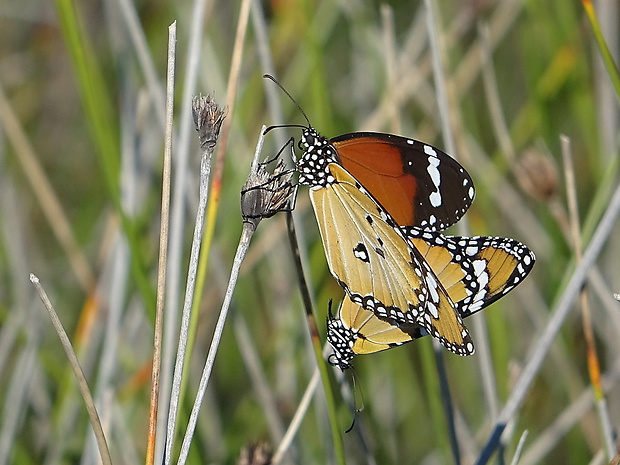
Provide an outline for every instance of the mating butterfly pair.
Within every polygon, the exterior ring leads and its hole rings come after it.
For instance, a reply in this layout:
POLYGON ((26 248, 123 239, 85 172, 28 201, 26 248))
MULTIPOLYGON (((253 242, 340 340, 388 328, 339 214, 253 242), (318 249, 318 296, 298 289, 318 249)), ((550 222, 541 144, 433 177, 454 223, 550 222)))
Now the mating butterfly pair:
POLYGON ((438 232, 459 220, 472 203, 474 195, 473 182, 465 170, 447 154, 424 143, 388 134, 354 133, 327 140, 310 126, 304 129, 300 143, 303 154, 297 165, 301 183, 308 185, 330 270, 346 292, 338 317, 329 316, 328 339, 334 349, 336 362, 343 369, 349 367, 353 355, 380 351, 430 334, 451 351, 460 355, 471 355, 474 351, 474 345, 462 319, 480 310, 513 289, 531 271, 535 257, 524 245, 511 239, 484 237, 465 238, 443 236, 438 232))
POLYGON ((512 290, 531 271, 535 257, 528 248, 515 240, 490 237, 447 237, 437 232, 459 221, 474 199, 473 182, 463 167, 442 151, 418 141, 388 134, 374 133, 352 133, 329 140, 319 134, 309 123, 304 127, 299 145, 303 153, 297 164, 299 182, 310 186, 310 196, 319 227, 330 271, 346 292, 337 317, 328 318, 328 339, 335 352, 335 363, 343 369, 348 368, 354 355, 384 350, 429 334, 451 351, 461 356, 474 353, 474 345, 462 319, 480 310, 512 290))

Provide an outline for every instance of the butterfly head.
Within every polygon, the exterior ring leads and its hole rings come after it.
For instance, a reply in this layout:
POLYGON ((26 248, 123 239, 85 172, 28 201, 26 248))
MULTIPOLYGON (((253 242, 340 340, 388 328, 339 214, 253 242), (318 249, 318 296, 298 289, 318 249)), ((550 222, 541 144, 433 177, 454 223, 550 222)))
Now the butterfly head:
POLYGON ((329 163, 337 163, 338 159, 337 152, 328 139, 321 135, 312 127, 309 126, 303 129, 302 136, 299 142, 299 148, 303 153, 297 164, 297 168, 300 175, 299 182, 311 186, 317 186, 324 187, 334 182, 328 167, 329 163))
POLYGON ((343 371, 352 367, 350 361, 354 358, 355 354, 352 348, 357 338, 356 332, 346 327, 340 318, 335 318, 330 314, 327 320, 327 339, 333 349, 334 353, 328 358, 328 362, 333 366, 337 366, 343 371))
POLYGON ((298 103, 286 89, 271 75, 265 74, 263 77, 270 80, 275 83, 298 108, 306 121, 307 125, 301 125, 297 124, 285 125, 271 126, 267 128, 266 132, 278 127, 298 127, 302 128, 302 136, 298 143, 299 149, 303 152, 301 158, 296 161, 297 169, 300 175, 299 179, 299 183, 307 185, 311 187, 326 187, 336 181, 331 175, 329 168, 329 163, 339 163, 339 158, 337 150, 328 139, 321 135, 315 130, 306 114, 298 103))

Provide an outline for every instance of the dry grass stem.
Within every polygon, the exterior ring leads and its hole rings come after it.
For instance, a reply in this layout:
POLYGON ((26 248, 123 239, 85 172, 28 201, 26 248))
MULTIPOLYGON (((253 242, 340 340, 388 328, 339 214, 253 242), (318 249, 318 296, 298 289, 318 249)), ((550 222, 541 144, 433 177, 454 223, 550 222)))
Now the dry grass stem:
POLYGON ((164 463, 169 464, 172 459, 176 427, 176 420, 181 392, 183 373, 186 360, 186 353, 189 337, 189 331, 192 314, 192 308, 195 297, 195 291, 204 226, 208 199, 212 156, 218 139, 225 112, 210 96, 205 97, 199 96, 192 99, 192 112, 195 126, 198 133, 202 153, 200 163, 199 198, 187 276, 186 288, 183 308, 181 316, 181 326, 179 336, 168 415, 166 443, 164 458, 164 463))
POLYGON ((151 395, 149 425, 147 440, 146 465, 153 465, 155 452, 161 359, 164 305, 164 300, 166 284, 167 256, 169 235, 169 227, 172 145, 174 95, 176 52, 176 21, 169 26, 167 79, 166 94, 166 103, 165 136, 163 164, 161 212, 157 291, 153 348, 153 365, 151 377, 151 395))
POLYGON ((495 427, 477 463, 479 465, 486 464, 495 449, 508 421, 513 418, 524 399, 546 356, 554 339, 567 316, 574 300, 580 291, 590 269, 610 234, 620 210, 620 186, 618 186, 609 204, 607 209, 583 255, 582 261, 577 266, 560 299, 554 309, 545 330, 535 345, 535 349, 524 368, 496 422, 495 427))
MULTIPOLYGON (((250 241, 260 221, 259 211, 253 208, 252 213, 256 216, 249 221, 244 208, 244 202, 242 196, 242 211, 244 215, 243 228, 231 271, 228 285, 207 356, 196 396, 182 444, 178 464, 182 465, 186 462, 197 421, 198 415, 211 374, 223 332, 234 290, 236 286, 241 265, 249 247, 250 241)), ((256 171, 264 172, 263 164, 251 164, 257 171, 251 170, 243 190, 252 191, 256 188, 260 194, 262 188, 268 197, 275 202, 274 204, 260 201, 252 205, 261 205, 264 209, 262 213, 266 217, 272 216, 275 212, 276 207, 286 208, 295 192, 294 186, 291 190, 290 178, 283 172, 274 173, 273 178, 264 179, 262 175, 257 175, 256 171), (279 191, 289 192, 289 197, 272 194, 279 191)), ((264 137, 264 127, 260 134, 256 151, 257 157, 263 145, 264 137)))
MULTIPOLYGON (((586 347, 589 375, 594 394, 608 460, 611 460, 616 453, 613 430, 601 381, 600 366, 592 324, 591 312, 588 299, 588 291, 585 287, 580 294, 581 314, 586 347)), ((570 229, 576 262, 580 262, 582 258, 582 245, 575 180, 575 176, 569 137, 561 136, 562 156, 564 167, 569 211, 570 229)))
MULTIPOLYGON (((165 307, 167 310, 165 315, 162 360, 162 371, 160 385, 161 398, 168 399, 171 394, 174 360, 177 346, 179 326, 177 309, 180 298, 183 274, 181 268, 185 231, 185 220, 188 180, 190 169, 190 147, 192 123, 192 96, 196 94, 196 85, 198 77, 203 41, 207 0, 193 0, 187 50, 187 60, 183 75, 181 106, 179 117, 179 130, 175 149, 174 174, 170 226, 170 234, 168 258, 168 278, 165 307)), ((157 439, 155 459, 158 464, 163 460, 168 416, 167 405, 161 404, 157 429, 157 439)))
POLYGON ((81 394, 83 398, 95 436, 101 457, 103 465, 112 465, 112 461, 99 417, 95 407, 93 399, 85 377, 76 354, 73 349, 71 342, 53 306, 40 282, 38 277, 31 273, 30 280, 34 286, 50 317, 52 323, 57 333, 63 348, 66 354, 75 377, 81 394))

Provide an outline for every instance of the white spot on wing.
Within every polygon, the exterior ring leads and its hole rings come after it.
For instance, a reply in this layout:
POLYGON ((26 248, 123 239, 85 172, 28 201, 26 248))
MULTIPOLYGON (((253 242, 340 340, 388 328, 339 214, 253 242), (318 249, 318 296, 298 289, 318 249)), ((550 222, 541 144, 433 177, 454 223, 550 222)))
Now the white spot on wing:
POLYGON ((425 144, 424 150, 427 155, 429 155, 428 160, 427 171, 430 177, 432 182, 436 188, 435 192, 431 193, 429 197, 429 202, 436 208, 442 205, 442 200, 440 188, 441 180, 441 175, 438 168, 441 159, 437 158, 435 150, 431 147, 425 144))
POLYGON ((431 274, 427 274, 426 277, 428 285, 429 290, 431 294, 431 298, 433 302, 439 302, 439 295, 437 291, 437 283, 435 279, 431 274))
POLYGON ((472 256, 478 253, 479 250, 478 247, 470 246, 466 248, 465 252, 467 255, 472 256))
POLYGON ((424 152, 428 155, 430 155, 434 157, 437 157, 437 154, 433 147, 428 145, 424 144, 424 152))

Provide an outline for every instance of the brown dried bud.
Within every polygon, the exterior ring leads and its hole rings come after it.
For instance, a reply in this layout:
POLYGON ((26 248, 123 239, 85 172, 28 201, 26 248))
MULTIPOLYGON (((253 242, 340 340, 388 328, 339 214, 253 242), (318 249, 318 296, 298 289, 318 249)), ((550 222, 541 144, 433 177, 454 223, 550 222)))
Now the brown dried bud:
POLYGON ((200 95, 193 97, 192 104, 192 114, 196 129, 198 131, 201 148, 212 151, 217 141, 223 120, 226 116, 226 110, 220 108, 211 95, 205 96, 200 95))
POLYGON ((291 211, 294 207, 297 186, 291 182, 294 170, 286 169, 284 162, 280 158, 272 175, 265 168, 271 161, 258 164, 256 170, 251 172, 241 192, 241 208, 244 221, 252 223, 256 226, 261 219, 270 217, 281 211, 291 211))
POLYGON ((548 202, 554 198, 557 194, 558 184, 558 174, 556 165, 550 156, 546 153, 536 149, 531 148, 524 151, 514 168, 514 172, 521 189, 535 199, 542 202, 548 202))
POLYGON ((251 444, 243 448, 240 453, 239 457, 237 461, 237 465, 270 465, 272 462, 272 454, 268 445, 263 443, 259 443, 255 444, 251 444))

